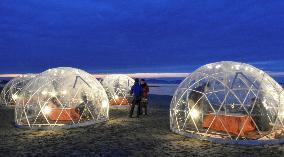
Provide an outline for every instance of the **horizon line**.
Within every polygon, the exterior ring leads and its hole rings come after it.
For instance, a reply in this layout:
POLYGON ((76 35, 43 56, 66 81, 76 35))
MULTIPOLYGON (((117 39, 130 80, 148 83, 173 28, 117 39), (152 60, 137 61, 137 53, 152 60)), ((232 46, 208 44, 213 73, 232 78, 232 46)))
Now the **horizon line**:
MULTIPOLYGON (((177 78, 181 77, 182 78, 186 77, 191 73, 99 73, 97 74, 91 74, 93 75, 97 78, 102 78, 106 76, 106 75, 115 74, 123 74, 133 78, 177 78)), ((267 73, 271 76, 278 77, 284 76, 284 72, 264 71, 267 73)), ((23 75, 30 74, 32 73, 27 73, 23 74, 0 74, 0 78, 9 77, 17 77, 23 75)), ((38 73, 34 73, 32 74, 36 74, 38 73)))

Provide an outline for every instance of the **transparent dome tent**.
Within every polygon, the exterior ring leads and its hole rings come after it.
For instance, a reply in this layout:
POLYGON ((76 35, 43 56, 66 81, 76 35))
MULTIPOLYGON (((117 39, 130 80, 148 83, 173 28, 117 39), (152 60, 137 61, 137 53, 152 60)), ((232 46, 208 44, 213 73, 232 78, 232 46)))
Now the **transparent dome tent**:
POLYGON ((170 127, 172 131, 186 136, 210 141, 219 143, 238 144, 256 145, 265 144, 273 144, 284 143, 284 93, 282 87, 266 73, 250 65, 236 62, 219 62, 208 64, 201 67, 192 73, 180 84, 173 97, 170 108, 170 127))
POLYGON ((24 87, 25 86, 37 75, 33 74, 22 74, 24 75, 19 75, 19 76, 12 79, 6 84, 1 92, 1 104, 3 105, 10 106, 14 106, 16 103, 18 96, 18 95, 24 87))
POLYGON ((91 75, 84 71, 77 69, 66 67, 59 67, 61 68, 56 68, 45 71, 38 75, 26 86, 24 88, 18 96, 18 100, 15 109, 15 117, 16 125, 20 127, 41 128, 45 127, 48 128, 62 127, 67 128, 88 125, 108 120, 108 114, 109 104, 107 96, 104 89, 98 80, 91 75))
POLYGON ((134 83, 134 80, 128 76, 127 75, 117 74, 111 74, 113 75, 108 75, 104 78, 103 78, 101 83, 105 89, 109 99, 110 103, 111 106, 115 108, 122 108, 128 105, 129 105, 130 91, 134 83))

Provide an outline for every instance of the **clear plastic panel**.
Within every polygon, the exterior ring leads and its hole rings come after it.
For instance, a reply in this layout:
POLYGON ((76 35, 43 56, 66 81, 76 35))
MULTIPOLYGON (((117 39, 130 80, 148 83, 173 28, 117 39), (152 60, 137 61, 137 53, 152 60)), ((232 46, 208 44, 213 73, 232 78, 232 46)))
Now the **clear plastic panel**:
POLYGON ((45 126, 50 127, 69 127, 86 125, 107 120, 108 118, 108 113, 109 103, 105 91, 99 82, 91 75, 81 70, 72 68, 54 68, 46 71, 38 75, 30 81, 30 83, 23 88, 16 103, 16 124, 21 126, 36 127, 41 127, 45 126))
POLYGON ((262 71, 250 65, 236 62, 218 62, 202 66, 192 73, 181 83, 174 95, 171 103, 170 114, 171 129, 175 132, 192 136, 197 135, 201 138, 203 137, 216 139, 233 140, 255 140, 284 140, 283 112, 284 104, 283 90, 281 86, 268 75, 262 71))

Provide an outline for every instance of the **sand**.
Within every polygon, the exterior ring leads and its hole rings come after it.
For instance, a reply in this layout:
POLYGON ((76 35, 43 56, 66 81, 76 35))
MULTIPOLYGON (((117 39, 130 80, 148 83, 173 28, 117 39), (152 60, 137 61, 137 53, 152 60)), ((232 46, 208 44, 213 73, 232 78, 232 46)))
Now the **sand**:
POLYGON ((284 145, 264 146, 251 146, 225 145, 212 143, 184 137, 171 132, 169 128, 169 106, 171 97, 167 96, 156 96, 152 95, 150 99, 151 103, 149 109, 149 115, 139 118, 128 118, 128 110, 110 110, 110 121, 94 126, 90 126, 79 128, 51 130, 42 130, 38 131, 26 129, 21 129, 13 127, 14 119, 14 111, 10 108, 0 108, 0 156, 212 156, 272 156, 270 157, 284 156, 284 145))

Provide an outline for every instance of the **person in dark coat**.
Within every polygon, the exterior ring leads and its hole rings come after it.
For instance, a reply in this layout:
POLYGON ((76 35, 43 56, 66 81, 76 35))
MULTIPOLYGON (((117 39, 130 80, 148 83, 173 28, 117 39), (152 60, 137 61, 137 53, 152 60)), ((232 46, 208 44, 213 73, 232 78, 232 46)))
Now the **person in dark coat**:
POLYGON ((251 113, 251 116, 257 126, 260 132, 261 131, 269 131, 270 129, 269 119, 268 116, 267 111, 262 102, 259 98, 253 98, 251 99, 252 103, 252 107, 254 103, 255 103, 254 107, 251 113))
POLYGON ((144 79, 141 79, 140 84, 142 88, 143 91, 142 92, 141 107, 141 113, 139 114, 143 114, 143 109, 144 107, 145 115, 147 115, 147 113, 148 99, 149 87, 144 79))
POLYGON ((138 78, 136 78, 135 81, 134 85, 131 88, 130 94, 133 95, 133 99, 130 111, 129 116, 130 117, 132 118, 133 112, 136 105, 138 106, 137 113, 137 118, 139 118, 139 115, 141 111, 140 112, 141 107, 140 104, 141 106, 141 101, 142 93, 143 91, 138 78))
POLYGON ((191 100, 196 103, 197 102, 201 100, 199 100, 203 95, 203 94, 206 90, 207 87, 209 87, 209 84, 203 84, 197 87, 190 93, 189 98, 191 100))

